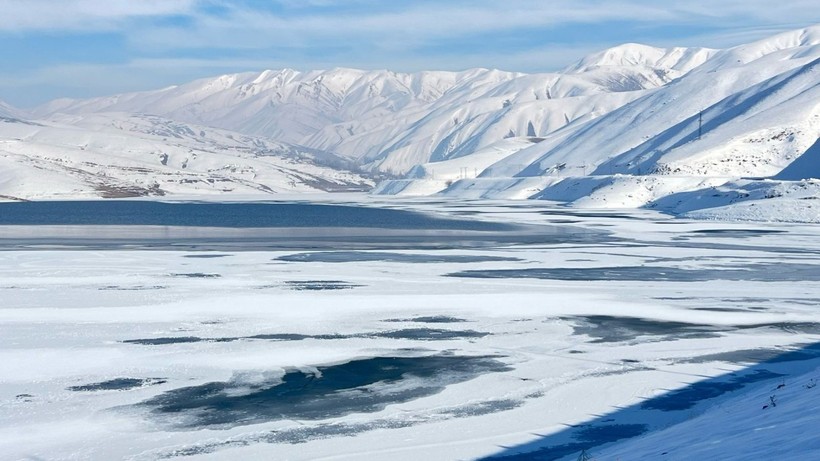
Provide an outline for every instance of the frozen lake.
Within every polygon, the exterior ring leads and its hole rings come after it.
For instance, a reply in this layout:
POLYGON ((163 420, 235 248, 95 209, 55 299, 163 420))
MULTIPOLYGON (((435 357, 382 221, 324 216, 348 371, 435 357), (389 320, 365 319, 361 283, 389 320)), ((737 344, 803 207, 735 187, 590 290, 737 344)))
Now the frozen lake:
POLYGON ((0 225, 68 226, 73 225, 96 226, 144 226, 246 228, 374 228, 412 230, 421 229, 490 231, 509 230, 515 227, 509 224, 439 217, 424 213, 384 208, 333 204, 286 202, 225 203, 203 202, 168 202, 109 200, 105 201, 68 201, 14 202, 0 203, 0 225))
POLYGON ((345 204, 282 202, 243 203, 118 201, 24 202, 0 203, 0 248, 62 247, 112 249, 231 249, 239 251, 270 249, 327 248, 351 249, 396 248, 436 248, 473 247, 497 244, 526 244, 588 241, 601 238, 603 232, 561 225, 531 225, 507 222, 485 221, 412 210, 345 204))
POLYGON ((820 229, 814 226, 683 221, 650 212, 581 211, 528 202, 407 201, 352 203, 161 204, 148 202, 84 202, 0 204, 0 459, 409 459, 576 459, 583 449, 592 455, 691 418, 705 407, 745 389, 768 388, 820 364, 820 229))

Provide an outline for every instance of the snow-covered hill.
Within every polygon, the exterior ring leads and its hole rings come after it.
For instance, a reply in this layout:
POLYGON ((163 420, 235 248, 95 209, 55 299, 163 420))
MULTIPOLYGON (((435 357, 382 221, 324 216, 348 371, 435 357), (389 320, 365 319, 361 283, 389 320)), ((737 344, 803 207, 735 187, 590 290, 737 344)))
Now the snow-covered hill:
POLYGON ((304 192, 368 189, 373 181, 344 169, 350 167, 344 160, 327 153, 297 147, 227 131, 186 124, 153 116, 106 113, 100 114, 55 117, 55 121, 27 121, 16 119, 0 119, 0 199, 18 199, 92 197, 124 197, 145 195, 304 192))
MULTIPOLYGON (((636 45, 626 45, 617 53, 606 51, 584 59, 567 71, 589 71, 610 66, 664 62, 672 69, 678 67, 687 74, 657 89, 643 91, 640 97, 594 119, 575 122, 547 135, 542 142, 512 152, 488 167, 481 159, 475 162, 476 172, 436 192, 451 196, 491 198, 527 197, 571 202, 579 206, 627 207, 650 206, 680 211, 680 201, 691 201, 699 206, 725 206, 742 199, 742 194, 720 194, 711 189, 733 180, 776 176, 780 180, 797 180, 820 176, 815 153, 820 127, 820 25, 725 50, 673 50, 664 54, 636 45), (721 196, 723 200, 701 200, 706 194, 721 196)), ((376 192, 413 194, 423 190, 417 186, 393 182, 378 187, 376 192)), ((766 183, 755 189, 768 191, 772 183, 766 183)), ((463 160, 470 173, 469 156, 463 160)), ((433 170, 436 164, 426 165, 424 170, 433 170)))
POLYGON ((521 173, 525 175, 539 174, 560 163, 576 166, 584 164, 595 174, 626 173, 643 174, 654 171, 701 175, 740 175, 763 176, 775 174, 815 141, 818 131, 818 94, 817 61, 820 57, 820 26, 807 32, 801 31, 716 53, 710 60, 680 79, 617 110, 543 145, 539 156, 521 173), (702 119, 703 127, 698 140, 698 125, 702 119), (801 40, 786 40, 798 36, 801 40), (783 44, 783 48, 771 44, 783 44))
POLYGON ((338 68, 326 71, 299 72, 290 69, 227 75, 154 91, 120 95, 81 101, 57 100, 38 108, 34 113, 44 118, 58 113, 77 114, 108 112, 150 113, 181 121, 219 127, 342 154, 374 169, 404 173, 418 164, 466 155, 506 137, 525 136, 543 136, 574 121, 590 119, 606 113, 642 95, 642 91, 663 86, 688 71, 714 52, 701 49, 659 49, 631 44, 603 52, 606 58, 590 57, 564 73, 530 75, 486 69, 473 69, 462 72, 422 72, 411 74, 338 68))
MULTIPOLYGON (((384 182, 374 191, 379 194, 432 195, 477 198, 554 199, 580 206, 631 207, 648 206, 675 212, 694 212, 693 203, 719 208, 743 201, 744 182, 773 177, 779 181, 798 180, 819 176, 815 153, 820 130, 820 24, 725 50, 697 48, 659 48, 629 43, 586 56, 560 73, 527 74, 481 69, 453 72, 421 72, 410 74, 349 69, 304 72, 285 70, 225 75, 158 90, 85 100, 57 100, 32 111, 47 126, 69 126, 94 132, 112 114, 157 114, 131 116, 144 121, 148 134, 175 132, 174 124, 218 127, 235 131, 231 138, 252 150, 257 143, 274 144, 276 153, 297 151, 312 162, 337 167, 405 174, 403 179, 384 182), (147 120, 162 120, 160 129, 147 120), (731 193, 714 192, 725 185, 731 193), (722 198, 705 200, 707 194, 722 198)), ((217 133, 220 129, 192 128, 193 132, 217 133)), ((763 181, 755 190, 770 190, 772 183, 763 181)), ((209 140, 188 139, 200 147, 209 140)))
POLYGON ((0 100, 0 117, 5 118, 21 118, 21 111, 4 102, 0 100))
POLYGON ((717 50, 705 48, 685 48, 681 47, 667 48, 658 48, 636 43, 628 43, 595 53, 583 58, 565 69, 564 73, 585 73, 597 68, 622 67, 620 68, 642 67, 652 69, 662 69, 678 77, 699 66, 715 54, 717 50))

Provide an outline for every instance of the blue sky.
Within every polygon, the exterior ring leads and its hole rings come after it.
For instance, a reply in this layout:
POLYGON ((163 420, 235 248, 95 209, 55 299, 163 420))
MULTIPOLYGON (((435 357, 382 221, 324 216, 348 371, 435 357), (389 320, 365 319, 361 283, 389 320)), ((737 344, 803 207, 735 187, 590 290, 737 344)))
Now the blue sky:
POLYGON ((820 22, 817 0, 791 0, 775 4, 769 0, 651 0, 289 0, 0 0, 0 99, 20 107, 30 107, 58 97, 78 98, 157 88, 223 73, 284 68, 302 70, 348 67, 402 71, 433 70, 461 70, 473 67, 497 68, 514 71, 541 72, 561 69, 591 52, 627 42, 638 42, 658 46, 691 46, 726 47, 820 22))

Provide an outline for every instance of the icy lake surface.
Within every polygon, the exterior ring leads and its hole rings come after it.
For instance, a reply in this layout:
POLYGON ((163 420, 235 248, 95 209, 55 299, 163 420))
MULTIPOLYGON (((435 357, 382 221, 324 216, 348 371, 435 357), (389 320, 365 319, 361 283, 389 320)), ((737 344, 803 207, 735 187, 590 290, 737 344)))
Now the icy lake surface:
MULTIPOLYGON (((230 203, 75 202, 0 204, 0 459, 305 459, 451 460, 456 459, 576 459, 584 449, 592 455, 684 422, 742 391, 771 388, 820 365, 820 230, 815 226, 684 221, 650 212, 578 211, 543 203, 410 200, 337 203, 230 203)), ((660 447, 649 459, 689 459, 686 447, 660 447)), ((750 459, 755 445, 735 447, 736 459, 750 459)))
MULTIPOLYGON (((284 202, 230 203, 195 202, 166 203, 162 202, 110 200, 104 201, 26 202, 0 203, 0 244, 5 248, 24 248, 52 246, 95 249, 143 249, 238 250, 335 248, 351 250, 389 248, 447 248, 485 246, 496 244, 520 244, 578 242, 601 238, 603 232, 579 228, 570 230, 562 226, 535 226, 517 223, 486 221, 425 213, 413 210, 343 204, 284 202)), ((437 255, 418 255, 409 257, 429 258, 437 255)), ((377 257, 360 253, 359 257, 377 257)), ((451 256, 461 260, 467 256, 451 256)))

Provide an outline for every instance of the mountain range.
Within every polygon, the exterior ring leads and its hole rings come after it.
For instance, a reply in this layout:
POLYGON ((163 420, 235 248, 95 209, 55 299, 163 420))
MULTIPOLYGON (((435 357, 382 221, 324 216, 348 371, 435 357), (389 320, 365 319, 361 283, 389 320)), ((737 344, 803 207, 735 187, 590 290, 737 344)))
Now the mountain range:
POLYGON ((373 180, 350 170, 354 168, 347 160, 327 153, 233 132, 174 121, 155 116, 120 113, 78 115, 55 115, 46 120, 33 121, 0 116, 0 199, 108 198, 177 195, 207 195, 368 190, 373 186, 373 180))
MULTIPOLYGON (((135 136, 148 145, 129 157, 129 161, 148 162, 150 174, 176 181, 147 181, 141 187, 165 193, 202 193, 206 189, 179 187, 179 181, 194 173, 231 172, 232 192, 301 190, 366 188, 375 176, 393 176, 376 187, 375 193, 413 195, 434 193, 461 197, 549 199, 589 206, 650 206, 680 212, 698 191, 715 194, 711 189, 735 183, 733 191, 751 184, 762 191, 782 180, 803 180, 820 176, 816 144, 820 130, 820 28, 820 24, 729 49, 659 48, 629 43, 587 56, 557 73, 527 74, 484 69, 449 72, 402 73, 348 69, 302 72, 289 69, 224 75, 157 90, 82 100, 59 99, 25 112, 0 103, 0 161, 20 165, 54 157, 75 169, 89 151, 114 159, 125 156, 110 138, 135 136), (219 156, 206 165, 185 152, 201 148, 219 156), (241 166, 233 169, 225 156, 242 158, 241 166), (280 171, 280 178, 260 173, 267 169, 280 171), (680 204, 670 202, 669 196, 680 198, 680 204)), ((104 173, 128 182, 133 175, 117 175, 117 162, 91 162, 101 166, 86 172, 93 177, 104 173)), ((48 191, 17 193, 7 178, 0 176, 0 194, 23 198, 49 196, 48 191)), ((808 192, 817 188, 806 180, 808 192)))

